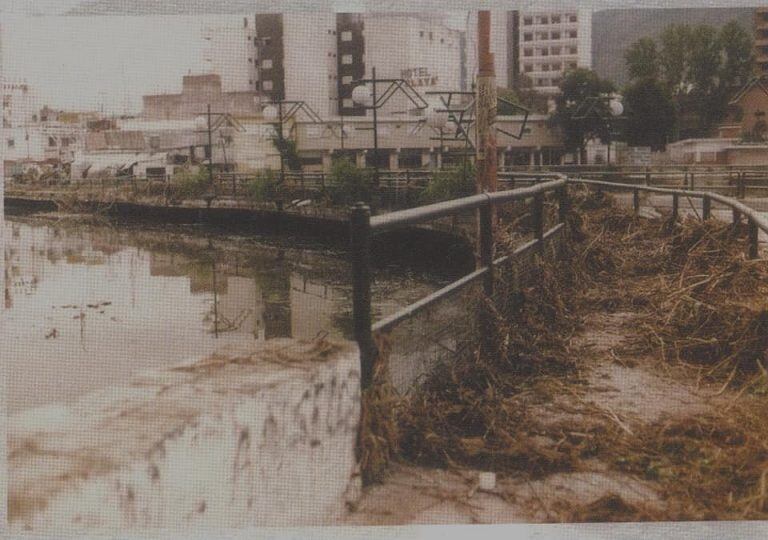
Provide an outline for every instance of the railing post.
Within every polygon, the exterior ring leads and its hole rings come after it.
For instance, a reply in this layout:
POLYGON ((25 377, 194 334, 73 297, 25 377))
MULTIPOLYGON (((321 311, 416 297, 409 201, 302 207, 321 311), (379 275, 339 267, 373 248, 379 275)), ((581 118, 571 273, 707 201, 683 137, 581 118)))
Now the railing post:
POLYGON ((365 389, 371 386, 373 378, 375 351, 371 330, 372 319, 371 312, 371 279, 370 258, 371 236, 370 219, 371 215, 370 208, 363 203, 359 202, 352 207, 350 217, 350 234, 352 257, 353 299, 353 318, 354 336, 359 346, 361 365, 361 387, 365 389))
POLYGON ((479 242, 480 266, 489 269, 484 277, 483 282, 484 293, 490 298, 493 294, 494 287, 493 256, 493 244, 492 205, 489 199, 488 202, 480 207, 480 235, 479 242))
POLYGON ((741 199, 745 197, 745 172, 739 172, 737 178, 737 198, 741 199))
POLYGON ((559 212, 559 223, 566 223, 568 214, 570 209, 569 208, 570 203, 567 184, 558 190, 559 202, 558 210, 559 212))
POLYGON ((758 228, 757 224, 751 217, 748 221, 749 255, 749 259, 758 259, 758 228))
POLYGON ((732 212, 732 220, 734 229, 738 229, 738 227, 741 221, 741 213, 738 209, 733 209, 732 212))
POLYGON ((695 175, 693 171, 691 171, 690 176, 690 189, 693 190, 695 189, 695 175))
POLYGON ((533 196, 533 225, 535 237, 538 241, 543 239, 544 225, 544 201, 543 194, 539 193, 533 196))
POLYGON ((679 197, 677 193, 673 194, 672 206, 672 210, 671 223, 673 223, 678 220, 679 212, 679 197))
POLYGON ((635 215, 639 215, 640 207, 640 194, 639 189, 634 188, 633 193, 633 207, 635 215))
POLYGON ((702 218, 705 222, 711 218, 711 199, 709 196, 705 195, 702 200, 703 207, 702 218))
POLYGON ((650 186, 651 182, 651 175, 650 168, 648 167, 646 167, 645 176, 645 184, 646 186, 650 186))

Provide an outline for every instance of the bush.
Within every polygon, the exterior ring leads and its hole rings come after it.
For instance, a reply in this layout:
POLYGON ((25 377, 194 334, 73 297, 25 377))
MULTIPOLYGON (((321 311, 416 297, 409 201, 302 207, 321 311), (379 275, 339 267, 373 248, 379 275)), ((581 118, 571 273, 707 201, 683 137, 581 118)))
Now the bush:
POLYGON ((474 165, 467 165, 465 174, 463 167, 444 169, 435 172, 432 178, 421 193, 420 197, 422 204, 427 204, 464 197, 475 194, 476 190, 476 171, 474 165))
POLYGON ((245 185, 245 189, 246 197, 253 202, 263 202, 272 201, 276 199, 279 193, 279 187, 277 178, 272 170, 268 169, 257 174, 254 178, 249 180, 245 185))
POLYGON ((334 162, 329 176, 330 184, 329 192, 333 203, 339 205, 350 205, 359 201, 370 203, 372 198, 373 188, 373 173, 369 170, 359 168, 348 159, 345 158, 334 162))
POLYGON ((179 197, 185 199, 199 199, 211 190, 211 184, 208 170, 204 167, 200 167, 195 173, 187 168, 176 171, 172 179, 173 192, 179 197))

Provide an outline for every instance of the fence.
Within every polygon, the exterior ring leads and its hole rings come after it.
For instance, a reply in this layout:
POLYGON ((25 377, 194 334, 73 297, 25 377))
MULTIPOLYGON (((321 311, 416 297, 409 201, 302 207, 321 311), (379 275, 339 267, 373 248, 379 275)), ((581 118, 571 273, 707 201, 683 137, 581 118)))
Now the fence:
POLYGON ((748 257, 758 258, 758 229, 768 234, 768 220, 757 211, 736 200, 719 194, 685 189, 672 189, 635 184, 627 184, 580 178, 571 178, 558 174, 540 175, 548 180, 533 186, 492 193, 485 193, 464 198, 372 217, 370 209, 361 202, 352 208, 350 218, 350 232, 353 278, 353 310, 354 336, 359 346, 361 357, 361 379, 364 387, 371 385, 377 356, 375 336, 390 330, 441 300, 461 292, 470 285, 482 280, 483 293, 489 297, 494 292, 494 268, 510 260, 520 257, 563 230, 568 210, 568 184, 580 184, 600 189, 624 190, 631 192, 634 211, 640 213, 640 192, 672 197, 672 221, 680 216, 680 198, 701 199, 701 218, 705 220, 712 218, 713 203, 718 203, 731 211, 734 224, 739 224, 745 217, 748 225, 748 257), (400 310, 392 315, 374 323, 371 314, 371 243, 374 236, 381 233, 426 222, 467 211, 479 211, 479 260, 477 270, 400 310), (518 247, 506 256, 494 259, 493 215, 495 207, 514 201, 532 201, 532 216, 534 239, 518 247), (544 217, 544 195, 555 192, 558 197, 558 223, 545 232, 544 217))

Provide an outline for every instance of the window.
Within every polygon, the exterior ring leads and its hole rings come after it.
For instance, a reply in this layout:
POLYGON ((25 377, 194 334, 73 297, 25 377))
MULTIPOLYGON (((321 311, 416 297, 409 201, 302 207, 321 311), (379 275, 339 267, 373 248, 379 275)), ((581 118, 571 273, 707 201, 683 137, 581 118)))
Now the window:
POLYGON ((433 39, 433 32, 429 32, 428 35, 430 41, 434 40, 433 39))
POLYGON ((552 23, 555 24, 560 24, 561 22, 561 17, 558 15, 553 15, 552 18, 552 23))
POLYGON ((350 75, 346 75, 342 77, 342 84, 347 85, 351 84, 353 80, 353 77, 350 75))
POLYGON ((524 56, 533 56, 533 49, 524 49, 524 56))
POLYGON ((543 78, 539 78, 538 80, 537 78, 537 85, 541 87, 546 86, 547 86, 548 82, 548 80, 543 78))
POLYGON ((525 33, 527 34, 524 34, 524 41, 532 41, 533 39, 533 34, 529 33, 525 33))
POLYGON ((569 64, 569 68, 572 69, 577 69, 577 64, 576 62, 572 62, 570 63, 569 64))
POLYGON ((572 54, 577 54, 577 47, 572 46, 572 47, 569 48, 569 53, 572 54))
POLYGON ((249 57, 248 60, 249 63, 252 63, 253 62, 253 58, 251 57, 249 57))
POLYGON ((561 53, 561 47, 552 47, 550 51, 552 55, 560 55, 561 53))
POLYGON ((523 23, 525 26, 529 26, 533 24, 533 18, 531 17, 526 17, 523 19, 523 23))
POLYGON ((561 71, 562 67, 562 64, 560 63, 556 63, 552 64, 552 70, 555 71, 561 71))
POLYGON ((352 32, 350 31, 342 31, 341 36, 341 41, 347 42, 352 41, 352 32))
POLYGON ((269 80, 264 80, 262 84, 264 90, 267 91, 271 91, 273 88, 273 81, 269 80))
POLYGON ((422 38, 424 37, 424 31, 420 31, 419 33, 419 37, 422 38))
POLYGON ((570 15, 569 20, 572 24, 573 23, 577 22, 577 16, 575 15, 570 15))
POLYGON ((548 33, 546 32, 542 32, 537 35, 537 38, 540 40, 547 40, 548 38, 548 33))
POLYGON ((547 16, 542 16, 540 19, 540 24, 546 25, 544 24, 549 24, 549 20, 547 16))
POLYGON ((569 37, 572 38, 577 38, 578 35, 577 30, 572 30, 570 31, 569 32, 569 37))
POLYGON ((551 39, 556 40, 562 39, 561 38, 561 33, 559 32, 552 32, 551 37, 551 39))
POLYGON ((350 54, 346 54, 342 55, 342 64, 347 65, 351 65, 353 61, 353 56, 350 54))
POLYGON ((527 64, 524 66, 524 70, 526 73, 534 71, 533 70, 533 65, 529 64, 527 64))
POLYGON ((261 63, 261 68, 264 69, 270 69, 274 66, 273 65, 272 59, 263 59, 261 63))
POLYGON ((540 55, 543 56, 548 56, 549 54, 549 52, 547 48, 543 48, 542 50, 541 48, 540 55))
POLYGON ((54 138, 53 137, 49 137, 48 142, 48 146, 50 147, 54 147, 56 146, 56 142, 54 138))
POLYGON ((342 100, 342 106, 345 108, 353 108, 353 100, 350 98, 346 98, 342 100))
POLYGON ((549 71, 550 67, 548 63, 547 65, 546 63, 541 65, 541 71, 545 72, 549 71))
POLYGON ((15 147, 15 140, 13 139, 8 139, 7 141, 7 145, 10 149, 11 148, 15 147))
POLYGON ((441 38, 440 41, 441 44, 444 44, 445 41, 444 38, 441 38))

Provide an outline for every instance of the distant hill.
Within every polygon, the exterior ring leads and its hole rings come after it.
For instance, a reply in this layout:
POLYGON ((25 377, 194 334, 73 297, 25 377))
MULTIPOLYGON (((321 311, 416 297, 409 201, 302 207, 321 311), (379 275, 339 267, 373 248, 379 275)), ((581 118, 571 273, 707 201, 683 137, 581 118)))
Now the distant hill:
POLYGON ((657 38, 669 24, 707 24, 718 28, 735 19, 751 33, 753 28, 753 8, 725 8, 639 9, 615 9, 595 12, 593 16, 592 45, 593 69, 602 77, 611 80, 619 87, 624 86, 628 81, 624 56, 625 51, 637 40, 644 37, 657 38))

